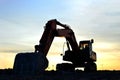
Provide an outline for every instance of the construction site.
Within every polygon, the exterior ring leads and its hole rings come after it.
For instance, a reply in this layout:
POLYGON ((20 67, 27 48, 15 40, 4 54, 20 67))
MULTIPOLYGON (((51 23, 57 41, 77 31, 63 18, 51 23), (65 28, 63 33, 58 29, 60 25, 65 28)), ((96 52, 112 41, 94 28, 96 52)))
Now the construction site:
POLYGON ((106 70, 103 71, 97 70, 97 63, 96 65, 97 59, 97 52, 94 51, 92 47, 95 47, 91 45, 94 43, 94 39, 86 40, 80 40, 79 43, 77 43, 75 34, 71 27, 66 24, 63 24, 55 19, 51 19, 53 20, 50 20, 45 24, 44 31, 41 38, 40 37, 39 44, 38 44, 34 46, 34 51, 32 52, 28 52, 30 51, 23 53, 24 52, 17 53, 14 60, 13 69, 1 69, 0 72, 0 80, 120 80, 120 71, 112 71, 106 70), (47 56, 49 50, 55 37, 64 37, 66 41, 65 44, 67 46, 67 50, 62 54, 61 54, 63 61, 67 61, 65 62, 56 64, 56 68, 55 70, 47 71, 46 68, 48 67, 49 63, 49 61, 46 56, 47 56), (83 70, 77 70, 74 68, 83 68, 83 70), (57 26, 58 25, 62 28, 57 28, 57 26))

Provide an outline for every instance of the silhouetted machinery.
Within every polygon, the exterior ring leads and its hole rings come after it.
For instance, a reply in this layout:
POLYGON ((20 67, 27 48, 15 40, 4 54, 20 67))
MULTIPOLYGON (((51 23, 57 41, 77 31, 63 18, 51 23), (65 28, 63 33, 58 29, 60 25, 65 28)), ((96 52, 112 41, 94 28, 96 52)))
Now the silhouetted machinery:
POLYGON ((63 55, 63 59, 64 61, 68 61, 68 63, 60 63, 56 65, 56 70, 61 71, 74 71, 76 67, 83 67, 85 71, 96 71, 97 69, 96 62, 95 64, 96 58, 96 54, 92 49, 92 43, 94 42, 92 38, 92 40, 88 40, 80 41, 78 46, 74 33, 70 27, 57 21, 58 20, 54 19, 49 21, 48 21, 45 26, 45 29, 41 38, 39 42, 39 45, 35 45, 35 52, 19 53, 16 55, 14 64, 13 69, 15 73, 20 74, 36 74, 40 72, 45 71, 45 70, 48 66, 48 61, 46 57, 50 47, 55 36, 56 37, 65 37, 67 44, 66 44, 68 49, 63 55), (58 25, 64 28, 61 28, 57 29, 57 25, 58 25))

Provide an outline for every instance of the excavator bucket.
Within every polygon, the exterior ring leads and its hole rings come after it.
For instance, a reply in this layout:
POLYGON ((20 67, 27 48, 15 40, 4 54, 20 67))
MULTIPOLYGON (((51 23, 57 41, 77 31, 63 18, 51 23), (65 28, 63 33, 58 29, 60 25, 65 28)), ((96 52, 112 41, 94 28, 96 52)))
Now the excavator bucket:
POLYGON ((45 71, 45 70, 48 66, 48 61, 45 55, 44 54, 39 52, 40 53, 36 53, 32 52, 30 53, 19 53, 16 55, 14 64, 13 69, 15 74, 39 74, 41 72, 45 71))

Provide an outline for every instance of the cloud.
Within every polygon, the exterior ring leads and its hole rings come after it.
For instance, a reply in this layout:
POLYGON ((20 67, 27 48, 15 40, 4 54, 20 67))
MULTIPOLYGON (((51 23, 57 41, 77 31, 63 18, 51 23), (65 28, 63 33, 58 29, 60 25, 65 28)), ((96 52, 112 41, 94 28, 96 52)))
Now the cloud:
POLYGON ((86 0, 80 0, 82 1, 76 0, 78 1, 73 1, 69 2, 71 3, 72 11, 71 11, 73 18, 71 19, 73 19, 71 23, 72 23, 73 27, 77 32, 75 33, 80 34, 85 34, 82 36, 88 36, 92 34, 94 36, 92 37, 98 38, 98 37, 105 40, 106 41, 113 41, 111 40, 119 42, 120 38, 119 39, 120 32, 119 34, 120 30, 119 32, 120 28, 119 29, 120 18, 120 14, 119 16, 120 9, 119 11, 120 6, 119 5, 120 1, 116 0, 112 0, 108 1, 103 0, 95 1, 91 0, 87 2, 86 0), (74 26, 75 24, 75 27, 74 26))

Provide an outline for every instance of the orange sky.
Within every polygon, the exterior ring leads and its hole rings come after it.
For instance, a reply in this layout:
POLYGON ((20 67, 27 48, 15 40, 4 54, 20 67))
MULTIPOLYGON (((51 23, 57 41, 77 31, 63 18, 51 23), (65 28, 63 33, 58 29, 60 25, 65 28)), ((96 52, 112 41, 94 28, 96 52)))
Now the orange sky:
MULTIPOLYGON (((99 70, 120 70, 119 57, 120 52, 116 50, 113 50, 113 47, 116 47, 112 44, 108 43, 103 43, 96 42, 93 44, 93 48, 94 50, 97 54, 97 63, 96 61, 98 69, 99 70), (102 45, 104 44, 104 46, 102 45)), ((64 38, 55 38, 54 42, 53 43, 47 56, 47 57, 49 61, 48 71, 49 70, 54 69, 55 71, 55 65, 58 63, 64 62, 62 60, 62 56, 61 58, 60 54, 63 53, 63 44, 65 40, 64 38)), ((7 52, 5 53, 1 53, 0 60, 1 65, 0 66, 1 69, 8 68, 12 68, 13 66, 14 60, 16 53, 11 53, 7 52)), ((21 50, 21 52, 25 52, 23 51, 21 50)), ((14 50, 14 49, 15 48, 11 49, 14 50)), ((29 50, 28 52, 30 52, 29 50)))

